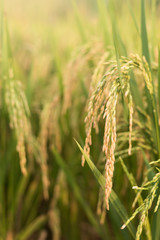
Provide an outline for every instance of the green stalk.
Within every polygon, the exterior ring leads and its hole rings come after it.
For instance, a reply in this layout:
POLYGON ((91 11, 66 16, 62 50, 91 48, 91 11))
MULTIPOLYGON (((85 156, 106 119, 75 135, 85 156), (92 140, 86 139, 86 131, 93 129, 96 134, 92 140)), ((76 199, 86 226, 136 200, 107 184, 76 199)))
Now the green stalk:
POLYGON ((110 42, 109 36, 110 38, 110 36, 108 32, 107 20, 106 16, 107 16, 106 6, 106 2, 103 0, 98 0, 96 1, 97 3, 99 15, 99 19, 101 26, 103 29, 104 42, 106 47, 108 47, 108 46, 110 42))
POLYGON ((159 109, 159 113, 160 111, 160 47, 158 50, 158 97, 159 109))
POLYGON ((72 5, 75 18, 77 26, 77 27, 79 31, 82 42, 83 43, 87 42, 86 41, 86 35, 84 31, 84 26, 83 26, 81 18, 79 13, 78 10, 76 2, 76 0, 70 0, 72 5))
MULTIPOLYGON (((127 0, 127 4, 131 15, 133 21, 138 34, 139 37, 140 35, 140 33, 138 25, 134 14, 133 8, 130 2, 130 0, 127 0)), ((133 4, 133 3, 132 2, 132 4, 133 4)))
MULTIPOLYGON (((145 5, 144 0, 141 0, 141 31, 142 49, 142 55, 145 56, 146 59, 149 65, 149 67, 152 74, 151 67, 150 57, 148 43, 148 39, 146 25, 145 9, 145 5)), ((153 114, 155 128, 156 134, 156 142, 158 151, 158 155, 160 159, 160 140, 158 119, 157 109, 156 104, 155 89, 153 80, 153 76, 152 76, 153 94, 151 97, 151 101, 150 100, 149 93, 148 89, 146 89, 147 97, 149 106, 150 114, 153 114), (151 102, 151 106, 150 107, 150 102, 151 102)), ((154 133, 154 128, 153 131, 154 133)))
POLYGON ((59 154, 55 148, 53 148, 53 154, 57 163, 64 172, 69 183, 75 195, 75 196, 80 204, 84 210, 88 218, 91 223, 95 228, 102 238, 103 239, 105 240, 105 235, 103 231, 102 227, 97 220, 89 206, 83 197, 81 192, 72 173, 69 168, 65 162, 59 154))
POLYGON ((150 69, 151 69, 150 55, 149 54, 148 39, 146 25, 145 7, 144 0, 141 0, 141 33, 142 49, 142 55, 145 56, 146 59, 149 65, 150 69))
POLYGON ((154 59, 154 51, 155 43, 156 33, 155 29, 156 17, 156 0, 152 0, 152 34, 151 32, 152 40, 152 56, 154 59))
POLYGON ((158 116, 157 112, 156 101, 154 95, 151 96, 152 99, 153 111, 155 123, 156 133, 157 142, 158 152, 158 156, 160 159, 160 136, 159 131, 158 116))

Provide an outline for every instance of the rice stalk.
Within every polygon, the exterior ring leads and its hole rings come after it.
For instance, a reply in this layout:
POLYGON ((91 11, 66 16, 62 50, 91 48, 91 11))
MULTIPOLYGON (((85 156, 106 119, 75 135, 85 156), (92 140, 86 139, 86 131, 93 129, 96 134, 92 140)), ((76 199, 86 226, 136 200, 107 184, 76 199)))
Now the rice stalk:
POLYGON ((23 174, 26 175, 27 173, 26 165, 27 161, 26 154, 26 145, 25 147, 28 137, 29 139, 29 122, 28 118, 29 114, 29 109, 25 95, 22 86, 20 82, 15 80, 14 78, 13 71, 11 68, 7 77, 6 75, 6 79, 5 100, 8 110, 10 119, 10 127, 15 130, 17 141, 17 150, 19 154, 20 160, 21 169, 23 174))
MULTIPOLYGON (((89 157, 90 151, 90 147, 92 143, 91 132, 93 127, 97 133, 98 131, 98 125, 99 121, 102 116, 105 121, 105 125, 103 145, 102 151, 105 153, 106 159, 105 169, 106 187, 105 193, 106 197, 106 206, 109 210, 109 205, 108 201, 109 197, 112 187, 112 181, 114 169, 115 156, 114 155, 116 143, 116 112, 117 100, 119 95, 123 94, 124 98, 128 98, 128 106, 130 111, 129 130, 129 144, 128 153, 131 154, 132 121, 133 109, 132 98, 132 94, 130 88, 130 77, 129 72, 134 69, 138 69, 142 74, 150 95, 153 96, 153 91, 152 78, 147 61, 144 56, 141 60, 141 58, 137 55, 133 55, 129 58, 123 57, 120 60, 120 65, 113 61, 105 63, 108 68, 107 72, 104 76, 97 84, 97 85, 91 94, 88 105, 88 113, 85 120, 86 128, 86 136, 84 150, 89 157), (120 72, 118 71, 120 66, 120 72)), ((82 158, 82 166, 84 166, 85 159, 83 155, 82 158)))

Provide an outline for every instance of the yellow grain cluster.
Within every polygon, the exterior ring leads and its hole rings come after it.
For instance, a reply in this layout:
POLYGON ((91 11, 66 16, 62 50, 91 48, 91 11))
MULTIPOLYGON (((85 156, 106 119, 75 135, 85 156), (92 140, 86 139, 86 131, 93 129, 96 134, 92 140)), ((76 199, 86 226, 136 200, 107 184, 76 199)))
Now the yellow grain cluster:
MULTIPOLYGON (((133 55, 128 58, 122 57, 118 65, 116 61, 112 61, 105 63, 102 60, 104 58, 105 54, 104 55, 96 70, 105 65, 107 69, 107 71, 101 79, 96 79, 95 81, 96 72, 93 73, 94 84, 90 84, 92 85, 90 97, 88 104, 87 115, 85 120, 86 126, 86 136, 84 150, 89 156, 90 152, 90 148, 92 141, 91 132, 93 127, 98 133, 98 125, 99 121, 102 116, 105 120, 105 125, 103 145, 102 149, 105 154, 106 159, 105 170, 106 185, 105 192, 105 196, 106 206, 109 210, 109 197, 111 192, 112 186, 112 181, 114 169, 115 155, 114 155, 116 144, 116 107, 118 103, 118 96, 122 94, 125 99, 127 98, 129 113, 129 143, 128 154, 131 155, 132 143, 132 133, 133 111, 133 104, 132 95, 130 87, 130 71, 136 69, 140 70, 143 75, 145 82, 150 94, 153 94, 153 88, 151 75, 148 64, 144 57, 142 59, 137 55, 133 55)), ((84 157, 82 157, 82 167, 85 161, 84 157)))
POLYGON ((5 98, 9 113, 10 119, 10 125, 15 131, 17 139, 17 150, 19 154, 20 160, 21 169, 24 175, 28 174, 27 173, 26 166, 27 159, 26 161, 26 148, 25 146, 29 132, 29 122, 28 120, 29 110, 25 96, 23 89, 20 82, 14 79, 14 75, 12 69, 10 69, 9 72, 8 76, 6 78, 6 85, 5 98))

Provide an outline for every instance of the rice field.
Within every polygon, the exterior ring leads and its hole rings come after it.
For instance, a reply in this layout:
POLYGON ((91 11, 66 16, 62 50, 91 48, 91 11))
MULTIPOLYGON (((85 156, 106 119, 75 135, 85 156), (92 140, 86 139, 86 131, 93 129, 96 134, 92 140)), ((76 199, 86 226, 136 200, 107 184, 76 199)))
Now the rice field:
POLYGON ((0 240, 142 240, 160 240, 160 134, 160 0, 58 0, 27 0, 0 0, 0 162, 0 240))

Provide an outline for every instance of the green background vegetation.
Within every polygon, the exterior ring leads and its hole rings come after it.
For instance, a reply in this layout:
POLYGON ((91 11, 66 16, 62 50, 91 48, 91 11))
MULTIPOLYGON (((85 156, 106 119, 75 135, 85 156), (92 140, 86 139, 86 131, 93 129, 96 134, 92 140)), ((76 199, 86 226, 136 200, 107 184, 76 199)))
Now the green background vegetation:
MULTIPOLYGON (((160 159, 160 137, 159 133, 160 109, 160 59, 159 50, 160 36, 159 32, 160 20, 160 2, 155 0, 107 0, 85 0, 81 1, 71 0, 30 0, 26 1, 16 0, 1 0, 0 43, 0 174, 0 240, 40 240, 51 239, 76 240, 103 239, 107 240, 136 239, 136 229, 140 220, 139 213, 135 218, 124 230, 119 229, 135 211, 136 207, 144 203, 152 188, 142 192, 140 200, 133 209, 132 204, 137 193, 131 186, 135 185, 141 186, 144 182, 150 181, 159 171, 158 162, 154 168, 148 163, 160 159), (103 202, 103 193, 105 182, 103 175, 105 162, 104 154, 102 152, 104 123, 103 118, 99 124, 99 133, 92 132, 93 141, 91 149, 91 158, 94 165, 86 155, 87 161, 83 169, 81 165, 81 156, 83 152, 80 146, 84 146, 85 138, 85 125, 84 120, 87 113, 87 107, 92 77, 105 52, 106 56, 105 61, 116 60, 118 66, 121 56, 129 56, 133 53, 144 56, 148 62, 154 85, 153 99, 147 89, 141 74, 132 72, 130 82, 134 105, 132 155, 128 157, 128 130, 129 126, 128 105, 124 102, 123 97, 119 100, 117 111, 117 133, 119 137, 117 141, 115 153, 115 168, 113 182, 113 189, 110 199, 110 210, 106 212, 105 208, 102 203, 102 214, 106 214, 103 225, 101 221, 101 214, 97 214, 97 203, 99 198, 103 202), (27 173, 26 177, 22 172, 20 166, 21 159, 16 149, 20 133, 24 134, 24 143, 27 161, 26 165, 27 173), (8 86, 14 85, 15 97, 19 103, 16 114, 12 102, 6 102, 7 91, 11 94, 8 86), (17 130, 11 126, 11 119, 19 118, 17 130), (28 122, 29 130, 25 130, 24 118, 28 122), (17 81, 21 82, 22 88, 18 85, 17 81), (80 143, 79 148, 74 139, 80 143), (22 122, 24 127, 19 127, 22 122), (22 115, 18 114, 20 109, 22 115)), ((159 193, 159 187, 148 215, 148 220, 140 239, 160 240, 160 230, 158 226, 160 219, 160 211, 154 212, 159 193)), ((102 72, 107 73, 107 66, 102 72)), ((102 79, 96 78, 97 83, 102 79)))

